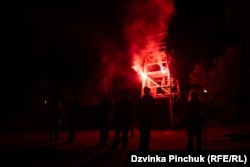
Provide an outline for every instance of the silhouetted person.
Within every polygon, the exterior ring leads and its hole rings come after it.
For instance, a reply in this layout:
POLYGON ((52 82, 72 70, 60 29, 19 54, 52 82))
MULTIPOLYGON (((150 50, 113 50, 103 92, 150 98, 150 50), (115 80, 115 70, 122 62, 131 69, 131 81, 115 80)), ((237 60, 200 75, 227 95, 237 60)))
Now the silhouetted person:
POLYGON ((129 97, 129 92, 127 91, 123 91, 122 93, 122 97, 118 100, 115 102, 114 107, 113 124, 114 122, 115 137, 113 145, 113 148, 117 148, 119 144, 120 136, 120 132, 122 132, 122 140, 123 148, 126 149, 128 142, 128 134, 130 127, 131 119, 131 115, 134 109, 134 105, 132 101, 129 97))
POLYGON ((49 109, 49 141, 54 141, 58 140, 58 135, 59 121, 62 115, 61 109, 60 107, 60 103, 59 99, 56 98, 50 102, 49 103, 48 105, 49 109))
POLYGON ((81 111, 81 106, 79 97, 74 97, 74 99, 72 103, 71 102, 71 106, 68 117, 69 135, 67 143, 72 143, 74 142, 76 129, 77 123, 77 119, 79 115, 79 114, 81 111))
POLYGON ((134 131, 135 123, 135 110, 133 110, 131 114, 130 125, 130 136, 133 138, 135 135, 134 131))
POLYGON ((203 118, 204 106, 202 102, 200 101, 199 96, 197 91, 192 90, 189 95, 189 98, 187 103, 186 106, 184 118, 187 132, 188 137, 187 148, 189 151, 193 151, 194 149, 194 137, 196 137, 196 148, 198 151, 202 150, 202 141, 203 123, 203 118))
POLYGON ((110 120, 111 102, 108 95, 105 95, 100 106, 98 107, 97 116, 97 122, 99 130, 99 141, 98 146, 105 146, 107 143, 109 135, 110 120))
POLYGON ((138 121, 138 126, 140 134, 139 145, 139 150, 146 151, 149 149, 150 139, 150 134, 152 123, 154 118, 155 106, 155 102, 154 98, 150 95, 150 88, 146 87, 144 87, 144 96, 142 97, 141 98, 138 105, 137 117, 138 121))

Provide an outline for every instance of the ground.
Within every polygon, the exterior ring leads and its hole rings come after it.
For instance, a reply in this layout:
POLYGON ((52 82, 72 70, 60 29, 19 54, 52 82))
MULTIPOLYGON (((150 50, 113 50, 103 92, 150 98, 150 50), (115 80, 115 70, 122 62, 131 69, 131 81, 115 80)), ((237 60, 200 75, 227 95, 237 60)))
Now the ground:
MULTIPOLYGON (((78 130, 76 136, 76 141, 72 144, 65 144, 67 137, 67 132, 60 132, 59 140, 55 142, 48 142, 48 133, 25 133, 20 134, 16 133, 8 134, 1 134, 0 143, 1 156, 0 157, 3 166, 13 166, 52 167, 60 166, 60 167, 103 166, 117 166, 121 167, 126 166, 127 151, 137 150, 138 146, 139 133, 135 129, 135 138, 130 137, 127 150, 123 150, 121 146, 117 149, 113 151, 110 147, 114 136, 114 131, 110 132, 110 143, 105 147, 100 148, 96 146, 98 139, 98 130, 78 130)), ((250 144, 249 140, 234 141, 225 137, 223 133, 234 130, 238 127, 211 127, 206 130, 207 144, 207 150, 225 150, 229 151, 236 150, 243 150, 247 151, 250 150, 250 144)), ((184 130, 153 130, 151 136, 150 150, 161 150, 165 151, 178 150, 186 150, 186 134, 184 130)))

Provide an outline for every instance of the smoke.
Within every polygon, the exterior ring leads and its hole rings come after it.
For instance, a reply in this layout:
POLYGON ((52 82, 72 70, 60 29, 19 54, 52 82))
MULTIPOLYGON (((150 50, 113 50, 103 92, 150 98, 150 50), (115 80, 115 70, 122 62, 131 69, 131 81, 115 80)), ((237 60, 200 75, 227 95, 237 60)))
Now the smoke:
POLYGON ((116 9, 109 14, 106 19, 108 20, 112 20, 106 28, 100 26, 95 33, 95 41, 101 56, 100 63, 96 70, 96 78, 100 78, 96 83, 100 93, 106 92, 106 89, 119 90, 123 88, 131 87, 131 85, 139 84, 139 78, 132 76, 134 75, 140 70, 143 62, 142 59, 145 54, 149 52, 148 48, 152 48, 155 50, 152 50, 155 59, 158 59, 160 54, 159 49, 159 40, 166 35, 168 25, 174 12, 174 5, 173 0, 129 0, 131 1, 124 0, 114 5, 116 9), (158 37, 160 33, 162 36, 158 37))
POLYGON ((113 91, 118 91, 122 89, 130 86, 129 71, 130 65, 130 61, 124 48, 124 43, 122 43, 121 35, 117 31, 116 34, 105 33, 110 30, 105 30, 103 27, 96 31, 95 36, 95 41, 98 51, 100 55, 100 59, 98 60, 98 64, 95 68, 93 73, 91 85, 87 88, 90 89, 89 87, 94 87, 93 93, 102 98, 102 96, 99 96, 109 92, 116 93, 113 91))
POLYGON ((171 18, 174 13, 174 0, 137 0, 131 2, 131 5, 126 16, 124 20, 124 37, 127 43, 132 62, 132 67, 135 71, 139 72, 143 63, 143 59, 146 54, 150 52, 153 53, 153 59, 159 59, 160 52, 159 47, 160 40, 165 37, 171 18))

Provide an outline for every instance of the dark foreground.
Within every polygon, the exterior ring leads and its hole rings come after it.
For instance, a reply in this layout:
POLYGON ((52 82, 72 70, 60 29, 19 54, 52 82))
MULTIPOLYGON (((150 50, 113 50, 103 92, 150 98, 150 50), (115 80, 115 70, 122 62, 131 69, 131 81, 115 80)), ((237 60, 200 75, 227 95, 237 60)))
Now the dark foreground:
MULTIPOLYGON (((136 131, 134 138, 130 137, 127 150, 122 150, 121 147, 115 150, 110 149, 114 133, 112 130, 110 134, 110 141, 108 145, 101 148, 96 146, 98 139, 98 131, 78 131, 76 137, 75 143, 71 144, 65 144, 67 137, 67 133, 63 132, 60 133, 59 140, 55 142, 47 142, 48 137, 47 134, 41 133, 15 134, 1 135, 0 142, 0 147, 1 153, 0 158, 2 166, 13 166, 52 167, 70 167, 93 166, 117 166, 121 167, 126 166, 126 159, 127 151, 133 150, 137 150, 138 146, 138 131, 136 131)), ((154 130, 152 133, 152 138, 150 148, 152 150, 162 150, 166 151, 173 150, 186 150, 186 135, 184 130, 173 131, 167 130, 154 130)), ((243 150, 247 151, 250 150, 250 144, 249 140, 240 140, 236 141, 224 137, 224 132, 233 129, 224 128, 220 128, 207 128, 207 150, 225 150, 229 151, 236 150, 243 150)))

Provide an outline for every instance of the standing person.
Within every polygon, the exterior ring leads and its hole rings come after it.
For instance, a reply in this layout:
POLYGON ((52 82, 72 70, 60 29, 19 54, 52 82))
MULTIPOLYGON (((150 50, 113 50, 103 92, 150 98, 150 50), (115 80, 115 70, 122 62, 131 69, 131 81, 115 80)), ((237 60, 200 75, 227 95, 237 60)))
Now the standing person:
POLYGON ((129 97, 129 92, 126 90, 122 92, 122 97, 114 103, 114 114, 113 119, 115 133, 115 137, 113 145, 112 149, 113 148, 117 148, 119 144, 120 136, 120 132, 122 132, 122 139, 123 149, 126 149, 128 142, 128 133, 130 128, 131 120, 131 116, 134 109, 134 106, 132 101, 129 97))
POLYGON ((105 146, 107 143, 109 135, 110 120, 111 102, 108 95, 105 95, 102 100, 101 104, 98 109, 97 112, 97 122, 99 130, 99 141, 98 146, 105 146))
POLYGON ((50 124, 49 131, 49 141, 57 141, 58 139, 58 134, 59 122, 62 115, 62 114, 60 106, 60 102, 59 98, 55 98, 48 104, 49 106, 49 126, 50 124))
POLYGON ((72 100, 71 105, 68 117, 69 135, 67 143, 72 143, 74 142, 76 129, 77 123, 77 119, 81 110, 80 97, 75 94, 73 98, 73 102, 72 100))
POLYGON ((194 135, 196 138, 196 147, 197 151, 201 151, 202 149, 202 141, 203 123, 203 118, 204 106, 202 102, 200 101, 199 96, 197 91, 192 90, 191 92, 190 90, 189 98, 186 106, 184 118, 186 127, 187 135, 188 135, 187 148, 189 151, 193 151, 194 149, 194 135))
POLYGON ((141 98, 138 105, 137 117, 138 121, 138 125, 140 134, 139 145, 139 150, 146 151, 149 149, 150 139, 150 133, 154 117, 155 107, 155 102, 154 98, 150 94, 150 88, 146 87, 144 87, 144 96, 142 97, 141 98))
POLYGON ((135 136, 135 131, 134 133, 135 123, 135 110, 133 110, 132 114, 131 112, 130 126, 130 135, 133 139, 135 136))

